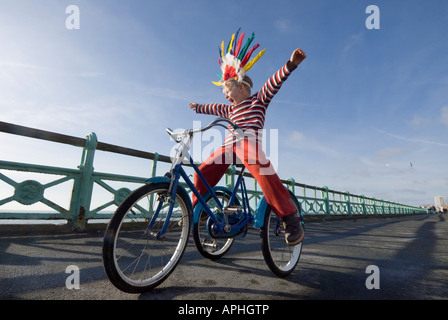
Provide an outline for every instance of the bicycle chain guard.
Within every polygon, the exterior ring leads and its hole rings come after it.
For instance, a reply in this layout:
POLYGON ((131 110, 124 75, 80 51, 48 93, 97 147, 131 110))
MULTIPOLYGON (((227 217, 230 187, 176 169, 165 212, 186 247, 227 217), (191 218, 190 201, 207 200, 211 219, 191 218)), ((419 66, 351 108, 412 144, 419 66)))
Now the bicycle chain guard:
POLYGON ((227 226, 225 223, 223 214, 217 214, 217 217, 220 222, 217 224, 212 221, 211 218, 207 218, 206 228, 209 235, 213 238, 232 238, 240 235, 247 232, 248 227, 248 223, 245 223, 242 227, 237 229, 233 228, 244 216, 238 215, 227 215, 229 223, 227 226), (230 227, 229 231, 225 231, 226 227, 230 227))

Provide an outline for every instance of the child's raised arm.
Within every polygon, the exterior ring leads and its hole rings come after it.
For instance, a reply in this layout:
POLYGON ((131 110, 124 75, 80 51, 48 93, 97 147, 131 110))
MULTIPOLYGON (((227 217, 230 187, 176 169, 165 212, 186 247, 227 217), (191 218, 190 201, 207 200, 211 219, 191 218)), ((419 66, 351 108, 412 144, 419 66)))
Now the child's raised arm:
POLYGON ((296 49, 292 54, 290 60, 294 67, 296 67, 306 58, 306 54, 300 49, 296 49))
POLYGON ((267 106, 278 91, 282 85, 282 84, 289 76, 292 71, 296 69, 299 64, 306 58, 306 54, 300 49, 297 49, 293 51, 290 59, 285 65, 272 76, 260 90, 256 98, 262 103, 267 106))

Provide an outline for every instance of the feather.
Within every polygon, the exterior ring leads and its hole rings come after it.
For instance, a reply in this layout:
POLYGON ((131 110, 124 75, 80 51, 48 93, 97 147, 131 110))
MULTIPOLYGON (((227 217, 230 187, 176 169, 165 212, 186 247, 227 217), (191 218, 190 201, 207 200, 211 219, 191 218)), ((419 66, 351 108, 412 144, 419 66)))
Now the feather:
MULTIPOLYGON (((231 41, 229 41, 227 47, 226 46, 226 51, 224 52, 228 53, 229 51, 229 49, 231 45, 231 41)), ((233 34, 231 38, 234 36, 233 34)))
POLYGON ((229 45, 228 52, 231 53, 232 48, 234 40, 235 34, 233 34, 229 43, 229 45))
POLYGON ((246 53, 248 48, 253 40, 255 35, 253 32, 250 38, 249 38, 239 54, 238 58, 240 61, 244 57, 246 53))
POLYGON ((225 81, 231 78, 237 77, 238 75, 235 68, 233 66, 227 65, 226 64, 225 70, 223 76, 223 80, 225 81))
POLYGON ((241 29, 241 27, 240 27, 235 34, 235 35, 232 46, 233 48, 233 52, 234 56, 237 56, 236 52, 237 44, 238 36, 241 29))
POLYGON ((260 45, 258 44, 256 44, 250 51, 246 54, 244 58, 241 62, 241 68, 244 67, 249 60, 252 54, 260 45))
POLYGON ((237 57, 241 49, 242 42, 245 34, 243 33, 242 33, 238 41, 236 49, 234 54, 235 56, 236 57, 237 57))
POLYGON ((263 49, 259 54, 258 52, 257 56, 244 66, 243 70, 246 72, 259 60, 264 53, 265 53, 266 49, 263 49))

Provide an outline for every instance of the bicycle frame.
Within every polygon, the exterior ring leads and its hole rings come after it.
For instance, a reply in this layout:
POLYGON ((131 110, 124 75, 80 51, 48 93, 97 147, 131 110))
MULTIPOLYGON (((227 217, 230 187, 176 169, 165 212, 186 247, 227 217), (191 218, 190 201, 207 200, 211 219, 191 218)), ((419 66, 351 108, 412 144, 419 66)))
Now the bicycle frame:
MULTIPOLYGON (((181 176, 182 178, 199 201, 200 209, 204 210, 210 218, 214 224, 214 232, 221 233, 226 225, 226 221, 220 221, 207 205, 206 201, 196 188, 183 167, 183 161, 187 156, 189 162, 200 179, 203 183, 207 190, 207 194, 211 195, 223 213, 224 208, 223 204, 205 178, 189 153, 189 145, 195 131, 189 130, 179 133, 175 133, 167 129, 168 132, 174 140, 180 143, 181 148, 177 149, 178 154, 173 160, 173 165, 166 180, 170 179, 169 198, 170 205, 165 222, 157 237, 162 239, 167 230, 173 209, 175 198, 179 187, 179 181, 181 176), (181 141, 184 137, 188 138, 186 142, 181 141)), ((249 204, 249 200, 243 175, 244 167, 238 176, 228 204, 234 203, 238 193, 241 189, 242 207, 242 218, 237 223, 232 225, 232 229, 239 231, 249 223, 254 220, 254 215, 252 215, 249 204)), ((149 224, 147 229, 149 230, 156 220, 162 206, 159 202, 159 206, 149 224)), ((214 125, 221 125, 215 123, 223 119, 217 119, 204 129, 206 130, 214 125)))
MULTIPOLYGON (((219 233, 224 231, 225 221, 219 221, 215 213, 213 213, 207 204, 205 199, 200 194, 187 174, 180 163, 173 168, 172 173, 173 174, 172 179, 171 198, 175 197, 175 193, 178 186, 179 179, 181 176, 198 200, 202 210, 206 212, 215 225, 214 232, 219 233)), ((242 214, 243 218, 237 223, 231 226, 233 229, 238 230, 242 228, 250 222, 254 218, 250 211, 248 196, 243 176, 244 170, 242 170, 240 174, 239 174, 230 198, 229 203, 230 204, 234 203, 238 193, 241 189, 242 197, 242 214)), ((211 196, 218 206, 222 213, 224 209, 224 206, 222 202, 218 197, 214 189, 209 184, 191 157, 189 157, 189 161, 199 178, 204 184, 207 190, 207 194, 211 195, 211 196)))

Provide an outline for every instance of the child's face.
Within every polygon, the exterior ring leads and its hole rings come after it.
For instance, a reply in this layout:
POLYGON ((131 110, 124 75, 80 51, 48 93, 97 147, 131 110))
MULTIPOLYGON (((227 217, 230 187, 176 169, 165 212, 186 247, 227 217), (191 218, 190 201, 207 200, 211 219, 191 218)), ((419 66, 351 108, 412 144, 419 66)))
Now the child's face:
POLYGON ((223 93, 225 94, 225 98, 233 105, 237 105, 243 101, 246 97, 244 94, 244 85, 238 84, 232 81, 228 81, 224 84, 223 93))

